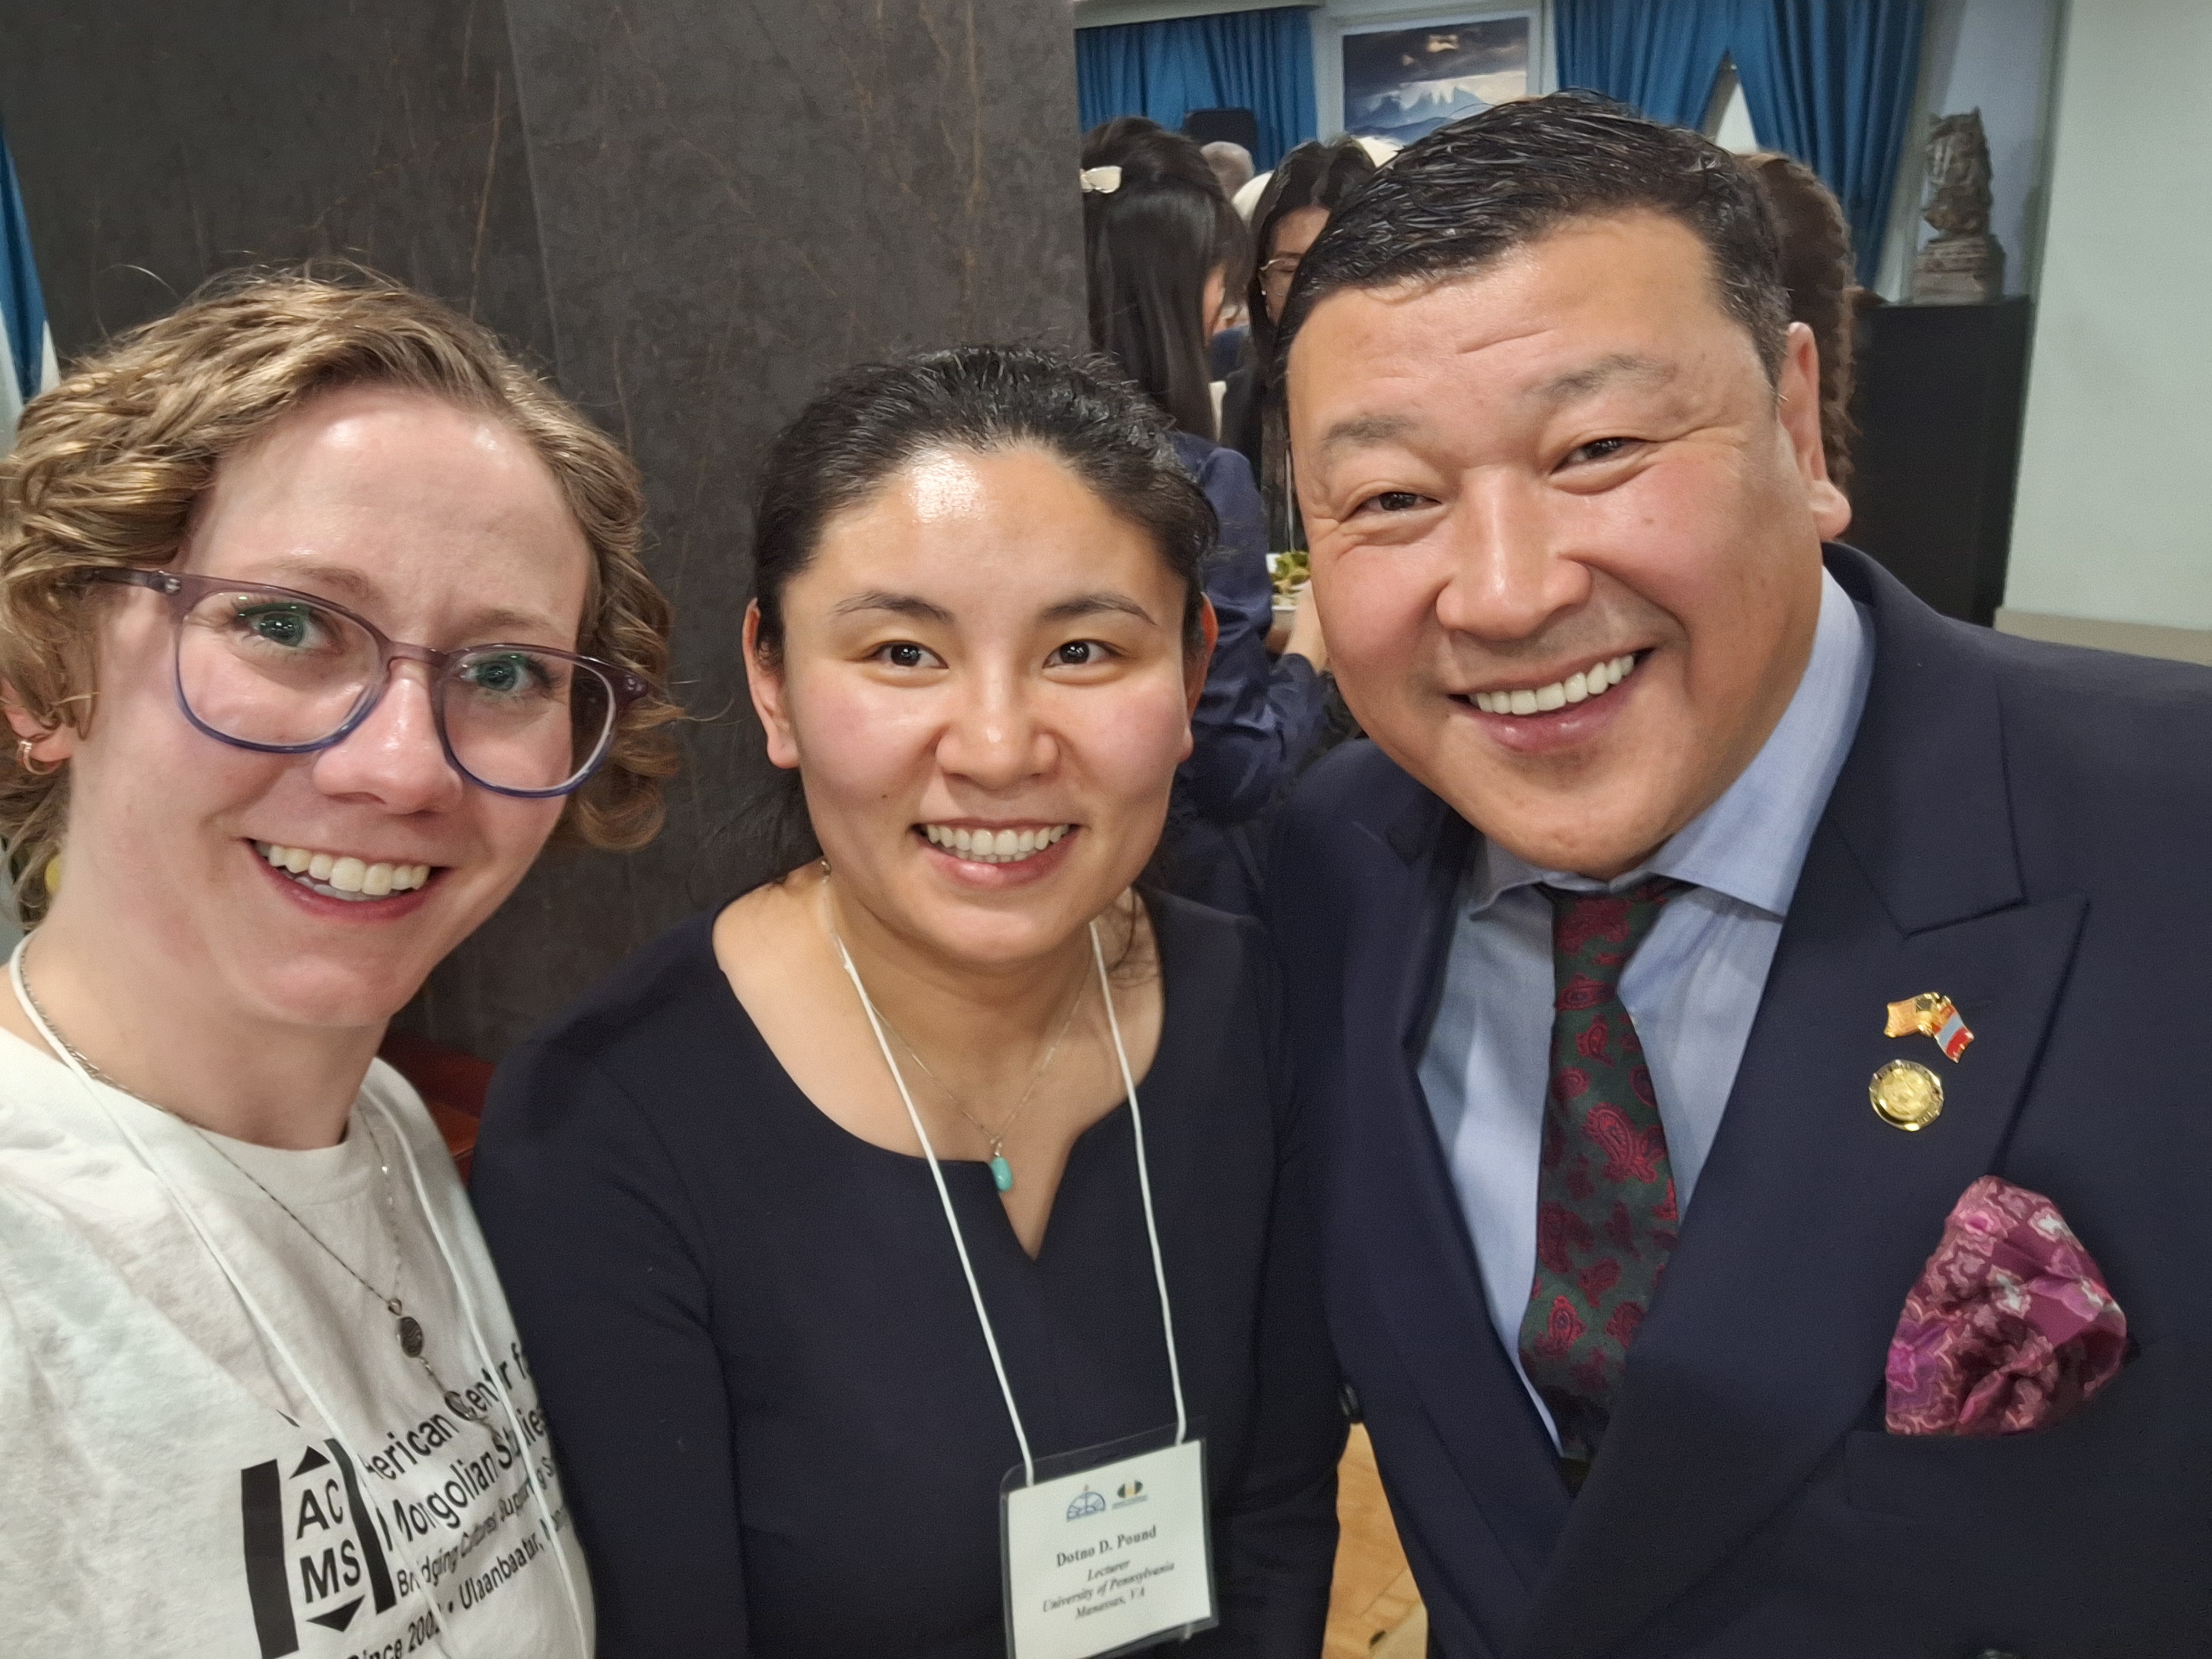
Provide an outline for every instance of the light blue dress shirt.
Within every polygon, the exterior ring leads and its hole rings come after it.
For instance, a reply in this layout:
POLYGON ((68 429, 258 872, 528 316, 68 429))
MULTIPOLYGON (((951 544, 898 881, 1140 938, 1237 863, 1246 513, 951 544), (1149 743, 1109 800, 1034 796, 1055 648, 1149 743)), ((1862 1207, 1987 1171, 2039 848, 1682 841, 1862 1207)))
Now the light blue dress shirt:
MULTIPOLYGON (((1798 688, 1765 744, 1721 798, 1638 868, 1609 883, 1535 867, 1480 837, 1469 858, 1443 985, 1419 1072, 1474 1248, 1493 1327, 1519 1370, 1518 1335, 1534 1276, 1539 1164, 1554 998, 1551 905, 1536 884, 1582 890, 1623 890, 1655 874, 1692 884, 1669 902, 1622 975, 1620 994, 1645 1048, 1683 1213, 1719 1127, 1802 866, 1861 718, 1874 658, 1872 624, 1864 612, 1826 572, 1813 648, 1798 688)), ((1528 1392, 1549 1427, 1550 1415, 1533 1387, 1528 1392)))

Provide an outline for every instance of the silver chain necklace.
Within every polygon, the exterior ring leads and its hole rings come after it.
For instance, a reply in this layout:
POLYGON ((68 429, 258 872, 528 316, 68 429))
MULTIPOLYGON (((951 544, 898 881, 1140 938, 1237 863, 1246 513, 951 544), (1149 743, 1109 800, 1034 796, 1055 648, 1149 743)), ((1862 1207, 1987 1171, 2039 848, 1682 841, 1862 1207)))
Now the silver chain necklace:
MULTIPOLYGON (((990 1149, 988 1165, 997 1190, 1002 1194, 1013 1190, 1014 1173, 1003 1152, 1005 1139, 1035 1094, 1067 1037, 1088 984, 1087 975, 1079 984, 1055 1036, 1032 1074, 1022 1096, 995 1131, 977 1118, 959 1096, 936 1074, 919 1049, 878 1010, 878 1017, 957 1110, 977 1131, 990 1149)), ((823 926, 842 952, 843 940, 825 911, 821 916, 823 926)), ((829 872, 825 859, 823 890, 826 899, 829 872)))
POLYGON ((265 1196, 315 1244, 393 1317, 398 1344, 407 1358, 417 1361, 456 1416, 473 1421, 479 1414, 438 1375, 427 1355, 425 1334, 419 1322, 406 1312, 400 1292, 404 1259, 399 1239, 392 1174, 381 1140, 365 1113, 359 1119, 371 1142, 383 1183, 386 1225, 393 1252, 395 1280, 391 1293, 380 1291, 331 1247, 279 1196, 231 1155, 205 1129, 193 1121, 121 1084, 72 1044, 32 991, 28 973, 21 975, 24 992, 33 1011, 65 1051, 90 1077, 191 1128, 208 1147, 265 1196))
POLYGON ((1013 1171, 1003 1152, 1004 1139, 1030 1100, 1065 1042, 1081 1002, 1084 986, 1079 986, 1057 1035, 1034 1073, 1019 1100, 994 1132, 976 1117, 957 1093, 939 1077, 919 1050, 878 1011, 878 1018, 965 1120, 985 1139, 990 1152, 988 1164, 996 1188, 1002 1193, 1011 1191, 1014 1184, 1013 1171))

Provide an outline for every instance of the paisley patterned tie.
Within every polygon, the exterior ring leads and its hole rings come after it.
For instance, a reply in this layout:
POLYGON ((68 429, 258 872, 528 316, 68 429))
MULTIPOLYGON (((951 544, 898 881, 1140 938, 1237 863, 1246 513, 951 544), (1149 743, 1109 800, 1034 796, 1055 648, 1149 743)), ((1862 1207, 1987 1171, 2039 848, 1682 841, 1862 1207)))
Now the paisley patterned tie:
POLYGON ((1569 1483, 1577 1485, 1602 1436, 1631 1345, 1676 1238, 1678 1212, 1665 1135, 1643 1048, 1618 991, 1624 969, 1668 901, 1685 884, 1655 877, 1619 895, 1541 888, 1553 907, 1555 1010, 1540 1169, 1536 1271, 1518 1340, 1522 1366, 1553 1413, 1569 1483))

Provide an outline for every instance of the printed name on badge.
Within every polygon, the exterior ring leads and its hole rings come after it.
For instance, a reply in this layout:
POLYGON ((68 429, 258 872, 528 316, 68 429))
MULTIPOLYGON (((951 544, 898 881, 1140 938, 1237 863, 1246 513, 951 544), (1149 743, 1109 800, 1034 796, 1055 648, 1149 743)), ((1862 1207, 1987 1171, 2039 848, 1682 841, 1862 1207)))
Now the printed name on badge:
POLYGON ((1002 1500, 1009 1645, 1013 1659, 1099 1659, 1178 1637, 1215 1622, 1202 1440, 1190 1440, 1099 1462, 1027 1486, 1011 1485, 1002 1500))

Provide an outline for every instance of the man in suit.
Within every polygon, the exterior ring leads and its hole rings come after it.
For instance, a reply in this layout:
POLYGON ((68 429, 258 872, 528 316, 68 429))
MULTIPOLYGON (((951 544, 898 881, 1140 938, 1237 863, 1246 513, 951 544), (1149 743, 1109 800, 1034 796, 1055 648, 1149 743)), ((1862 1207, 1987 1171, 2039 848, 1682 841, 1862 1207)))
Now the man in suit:
POLYGON ((1895 1659, 1993 1654, 2160 1656, 2212 1651, 2212 1105, 2209 1107, 2212 673, 2010 640, 1937 617, 1863 555, 1838 544, 1850 508, 1825 476, 1814 343, 1783 310, 1771 228, 1746 175, 1705 141, 1587 97, 1560 96, 1493 108, 1414 145, 1338 213, 1304 262, 1285 321, 1286 405, 1319 604, 1342 691, 1369 735, 1310 773, 1276 837, 1268 896, 1315 1130, 1333 1329, 1430 1613, 1433 1650, 1453 1659, 1895 1659), (2070 1416, 2062 1397, 1999 1437, 1889 1432, 1884 1371, 1901 1312, 1966 1188, 1992 1174, 2055 1205, 2126 1317, 2126 1364, 2070 1416), (1887 1032, 1888 1004, 1945 995, 1972 1041, 1887 1032))

